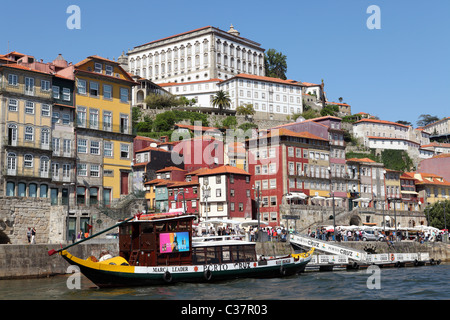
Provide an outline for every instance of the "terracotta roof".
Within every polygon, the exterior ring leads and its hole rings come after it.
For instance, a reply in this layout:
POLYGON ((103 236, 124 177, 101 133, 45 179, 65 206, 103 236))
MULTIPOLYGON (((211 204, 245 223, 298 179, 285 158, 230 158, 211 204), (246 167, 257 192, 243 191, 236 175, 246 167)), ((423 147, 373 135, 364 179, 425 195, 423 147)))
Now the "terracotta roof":
POLYGON ((346 161, 357 162, 365 162, 376 163, 376 162, 368 158, 349 158, 351 159, 347 159, 346 161))
POLYGON ((197 181, 189 181, 191 182, 183 181, 172 181, 172 185, 171 183, 170 188, 173 187, 186 186, 190 186, 199 185, 199 182, 197 181))
POLYGON ((37 72, 38 73, 45 74, 50 76, 52 75, 46 72, 41 71, 27 67, 23 66, 24 65, 14 64, 7 64, 5 65, 0 65, 0 67, 5 67, 19 69, 27 71, 37 72))
POLYGON ((425 145, 420 146, 423 148, 424 147, 437 147, 450 148, 450 143, 444 143, 432 142, 432 143, 425 145))
POLYGON ((186 171, 183 169, 181 169, 177 167, 171 166, 170 167, 166 167, 155 172, 160 173, 164 172, 177 171, 186 171))
POLYGON ((364 122, 377 123, 383 124, 394 125, 406 128, 410 128, 410 126, 405 125, 389 121, 373 119, 362 119, 356 122, 355 123, 355 124, 364 122))
POLYGON ((303 84, 305 86, 319 86, 321 85, 307 82, 301 82, 301 84, 303 84))
POLYGON ((151 151, 166 152, 171 152, 160 148, 158 148, 149 146, 147 147, 146 147, 142 149, 135 151, 135 153, 143 152, 147 151, 151 151))
POLYGON ((304 131, 305 132, 294 132, 285 128, 281 128, 277 129, 273 129, 266 135, 261 138, 265 138, 275 136, 287 136, 305 138, 311 139, 324 141, 328 141, 328 139, 325 139, 308 132, 304 131))
POLYGON ((303 85, 299 82, 292 80, 285 80, 278 78, 254 75, 241 73, 229 79, 222 81, 225 82, 230 81, 233 79, 241 78, 246 79, 264 81, 278 83, 288 85, 294 85, 301 86, 303 85))
POLYGON ((166 181, 163 179, 154 179, 152 180, 144 183, 147 185, 147 184, 149 185, 156 184, 166 181))
POLYGON ((226 174, 235 174, 246 175, 250 176, 250 173, 242 169, 228 165, 224 165, 224 166, 217 167, 212 169, 208 169, 202 172, 197 174, 199 176, 209 175, 226 174))
POLYGON ((209 170, 209 168, 208 168, 202 167, 204 168, 200 168, 193 171, 191 171, 185 174, 186 175, 198 175, 203 172, 207 170, 209 170))

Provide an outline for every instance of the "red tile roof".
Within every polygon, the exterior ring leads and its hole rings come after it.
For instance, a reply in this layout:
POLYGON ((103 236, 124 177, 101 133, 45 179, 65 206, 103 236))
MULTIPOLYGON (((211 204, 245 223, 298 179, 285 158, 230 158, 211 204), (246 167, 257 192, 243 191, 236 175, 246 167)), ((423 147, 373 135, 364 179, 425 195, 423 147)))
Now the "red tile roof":
POLYGON ((404 125, 402 124, 389 121, 373 119, 362 119, 356 122, 355 123, 355 124, 364 122, 377 123, 383 124, 394 125, 406 128, 410 128, 410 126, 404 125))
POLYGON ((186 171, 183 169, 181 169, 177 167, 171 166, 170 167, 166 167, 155 172, 160 173, 164 172, 177 171, 186 171))
POLYGON ((368 158, 349 158, 351 159, 347 159, 346 161, 357 162, 365 162, 376 163, 376 162, 368 158))
POLYGON ((241 73, 229 79, 222 81, 224 82, 231 81, 229 80, 240 78, 254 80, 255 80, 278 83, 287 85, 291 85, 302 86, 302 83, 292 80, 285 80, 278 78, 254 75, 241 73))
POLYGON ((246 175, 250 176, 250 173, 242 169, 228 165, 224 165, 224 166, 217 167, 212 169, 208 169, 197 174, 199 176, 209 175, 226 174, 235 174, 246 175))

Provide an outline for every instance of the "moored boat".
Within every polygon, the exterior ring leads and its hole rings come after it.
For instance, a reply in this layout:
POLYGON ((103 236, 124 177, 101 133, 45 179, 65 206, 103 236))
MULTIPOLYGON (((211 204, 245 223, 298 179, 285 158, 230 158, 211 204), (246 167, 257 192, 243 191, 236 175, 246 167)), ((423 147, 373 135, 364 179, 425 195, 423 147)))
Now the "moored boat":
POLYGON ((70 264, 78 266, 84 275, 99 287, 136 286, 167 284, 179 282, 204 282, 229 279, 254 277, 258 278, 287 276, 302 272, 311 258, 314 248, 307 253, 286 255, 282 257, 272 258, 257 257, 254 242, 250 242, 234 239, 214 241, 193 241, 192 237, 194 216, 178 214, 161 214, 157 215, 142 215, 133 219, 129 219, 119 224, 119 256, 100 261, 93 257, 82 259, 72 255, 64 248, 57 251, 70 264))

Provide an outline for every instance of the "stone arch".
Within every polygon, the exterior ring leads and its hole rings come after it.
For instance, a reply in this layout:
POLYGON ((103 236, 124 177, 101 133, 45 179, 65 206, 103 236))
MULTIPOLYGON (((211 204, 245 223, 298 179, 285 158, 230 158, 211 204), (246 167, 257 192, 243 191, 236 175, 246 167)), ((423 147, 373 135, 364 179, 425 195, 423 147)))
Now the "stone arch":
POLYGON ((358 226, 361 225, 361 219, 358 215, 354 215, 350 217, 349 225, 354 225, 358 226))

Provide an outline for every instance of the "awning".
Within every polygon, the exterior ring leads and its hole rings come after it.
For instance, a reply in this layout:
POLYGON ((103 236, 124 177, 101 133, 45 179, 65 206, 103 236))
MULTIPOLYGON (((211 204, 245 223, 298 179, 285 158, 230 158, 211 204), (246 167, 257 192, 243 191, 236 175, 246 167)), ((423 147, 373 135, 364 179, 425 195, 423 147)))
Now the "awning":
POLYGON ((288 199, 306 199, 308 196, 306 194, 302 193, 294 192, 289 193, 285 198, 288 199))
POLYGON ((368 198, 359 198, 352 201, 355 202, 369 202, 372 200, 368 198))
POLYGON ((420 193, 413 191, 408 191, 402 190, 401 193, 408 194, 420 195, 418 194, 420 193))

